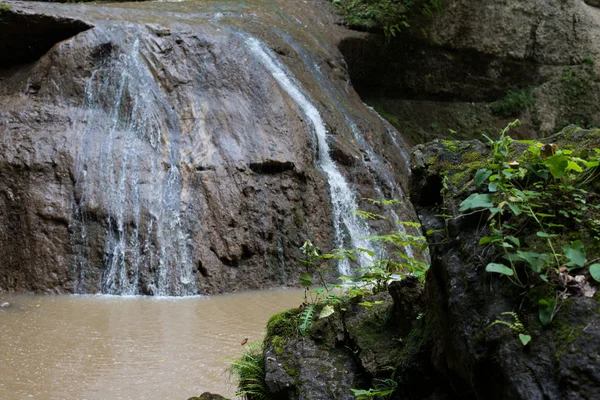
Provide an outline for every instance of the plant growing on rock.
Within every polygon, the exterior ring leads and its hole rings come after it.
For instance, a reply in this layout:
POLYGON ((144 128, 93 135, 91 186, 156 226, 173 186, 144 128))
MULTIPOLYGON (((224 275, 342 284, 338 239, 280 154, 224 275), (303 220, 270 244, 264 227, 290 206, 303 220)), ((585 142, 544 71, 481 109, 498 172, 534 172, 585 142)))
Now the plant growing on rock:
POLYGON ((351 27, 369 30, 382 30, 388 41, 395 37, 399 32, 410 27, 410 18, 415 8, 420 9, 422 15, 431 18, 443 11, 443 0, 333 0, 332 3, 342 11, 345 17, 347 22, 351 27))
POLYGON ((390 397, 394 393, 398 386, 398 384, 395 380, 391 379, 374 379, 374 387, 368 390, 356 389, 351 389, 354 395, 356 400, 386 399, 390 397))
MULTIPOLYGON (((489 234, 478 241, 480 245, 493 245, 497 250, 497 258, 486 265, 486 271, 503 275, 516 285, 525 287, 540 281, 561 288, 564 298, 567 294, 569 282, 574 279, 571 272, 588 268, 593 279, 600 267, 595 260, 588 260, 582 238, 567 238, 565 232, 590 220, 597 220, 599 216, 600 202, 597 194, 586 190, 586 185, 599 177, 600 149, 593 149, 585 159, 578 156, 571 150, 561 149, 555 144, 545 144, 535 141, 515 141, 507 135, 509 130, 519 126, 520 122, 516 120, 504 129, 497 140, 488 139, 492 149, 491 160, 475 174, 474 183, 479 191, 472 194, 461 203, 459 212, 489 210, 489 234), (525 154, 517 161, 516 156, 520 150, 525 154)), ((558 303, 553 297, 539 299, 539 317, 543 325, 549 324, 557 311, 558 303)), ((593 290, 584 295, 593 295, 593 290)))
MULTIPOLYGON (((350 250, 342 249, 335 249, 328 253, 322 253, 319 247, 314 245, 310 240, 306 240, 301 250, 305 257, 301 262, 305 265, 306 271, 300 274, 299 284, 305 288, 305 300, 299 323, 300 334, 306 335, 319 310, 318 318, 324 318, 334 313, 343 300, 353 297, 361 297, 370 293, 376 294, 387 290, 389 282, 407 274, 413 275, 423 280, 428 268, 427 264, 406 254, 406 248, 410 247, 421 252, 426 251, 427 243, 425 236, 407 234, 405 227, 419 229, 421 224, 414 222, 397 222, 398 229, 384 235, 375 235, 366 238, 382 244, 391 250, 389 259, 377 259, 375 253, 367 249, 359 248, 350 250), (366 255, 371 261, 368 265, 359 267, 356 275, 338 277, 347 285, 331 284, 326 281, 326 276, 331 270, 336 269, 339 262, 345 261, 356 262, 361 257, 366 255), (313 291, 308 290, 316 284, 320 286, 313 291)), ((366 219, 375 220, 387 220, 384 215, 361 210, 355 212, 366 219)), ((364 199, 375 205, 382 207, 398 204, 399 200, 382 200, 364 199)), ((360 302, 361 306, 370 307, 378 305, 378 303, 360 302)))
POLYGON ((271 396, 268 388, 265 382, 265 359, 263 353, 263 347, 261 343, 249 343, 246 347, 240 359, 233 360, 228 369, 228 372, 235 377, 238 385, 238 389, 235 395, 248 400, 270 400, 271 396))

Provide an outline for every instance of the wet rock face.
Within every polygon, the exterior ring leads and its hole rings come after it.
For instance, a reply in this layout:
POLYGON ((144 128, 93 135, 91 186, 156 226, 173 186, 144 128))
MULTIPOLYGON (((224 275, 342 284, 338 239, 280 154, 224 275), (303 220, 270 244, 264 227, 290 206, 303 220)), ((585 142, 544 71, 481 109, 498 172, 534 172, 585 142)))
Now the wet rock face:
MULTIPOLYGON (((336 231, 327 175, 319 168, 317 138, 306 112, 282 87, 257 53, 250 50, 240 28, 215 27, 203 20, 190 24, 168 19, 157 22, 147 18, 107 22, 106 15, 122 15, 127 11, 98 8, 83 9, 60 5, 22 5, 29 21, 39 22, 39 28, 21 40, 37 41, 46 26, 77 26, 76 31, 55 30, 75 37, 56 43, 44 56, 42 47, 29 55, 12 58, 10 68, 0 69, 0 193, 0 289, 58 292, 169 295, 218 292, 297 283, 299 248, 308 237, 325 247, 333 246, 336 231)), ((406 176, 406 165, 398 151, 382 157, 392 140, 386 126, 362 104, 336 72, 324 69, 316 79, 310 72, 322 55, 304 54, 307 63, 287 41, 279 39, 282 56, 263 45, 271 63, 279 63, 303 91, 305 81, 326 125, 335 132, 341 158, 354 158, 354 164, 337 166, 356 192, 355 197, 395 196, 406 176), (368 132, 376 132, 359 151, 355 136, 368 132), (351 99, 346 109, 334 107, 342 95, 351 99), (352 118, 356 132, 348 127, 352 118), (312 90, 324 86, 328 91, 312 90)), ((412 212, 409 205, 397 212, 407 219, 412 212)), ((13 21, 5 29, 16 29, 13 21)))

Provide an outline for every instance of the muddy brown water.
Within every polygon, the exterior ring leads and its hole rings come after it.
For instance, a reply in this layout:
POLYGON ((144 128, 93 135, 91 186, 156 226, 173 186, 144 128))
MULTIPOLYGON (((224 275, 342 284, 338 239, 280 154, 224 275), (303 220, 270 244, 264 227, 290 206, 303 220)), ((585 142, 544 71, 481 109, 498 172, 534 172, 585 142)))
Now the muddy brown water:
POLYGON ((249 342, 262 340, 267 319, 274 313, 299 305, 303 298, 303 291, 281 289, 205 297, 163 298, 103 296, 41 296, 0 294, 0 303, 9 302, 12 306, 0 309, 0 400, 38 399, 115 400, 183 400, 206 391, 232 396, 235 390, 225 373, 230 357, 238 356, 242 350, 241 342, 248 337, 249 342))

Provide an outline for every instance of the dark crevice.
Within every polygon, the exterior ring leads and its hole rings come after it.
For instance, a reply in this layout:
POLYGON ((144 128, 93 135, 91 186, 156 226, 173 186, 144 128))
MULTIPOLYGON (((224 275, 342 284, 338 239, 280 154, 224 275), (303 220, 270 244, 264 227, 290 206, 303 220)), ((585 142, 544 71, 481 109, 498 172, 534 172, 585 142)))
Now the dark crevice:
POLYGON ((204 166, 200 165, 196 166, 196 172, 201 172, 214 171, 215 169, 215 167, 213 166, 204 166))
POLYGON ((198 272, 205 278, 210 276, 210 275, 204 266, 203 267, 202 261, 199 260, 198 263, 198 272))
POLYGON ((3 8, 0 12, 0 56, 0 69, 8 68, 16 65, 29 63, 38 59, 49 51, 56 44, 93 27, 83 21, 60 17, 37 14, 28 14, 3 8))
POLYGON ((260 174, 277 174, 292 170, 294 170, 295 166, 293 162, 284 162, 273 160, 266 160, 266 161, 254 163, 249 163, 249 168, 254 172, 260 174))

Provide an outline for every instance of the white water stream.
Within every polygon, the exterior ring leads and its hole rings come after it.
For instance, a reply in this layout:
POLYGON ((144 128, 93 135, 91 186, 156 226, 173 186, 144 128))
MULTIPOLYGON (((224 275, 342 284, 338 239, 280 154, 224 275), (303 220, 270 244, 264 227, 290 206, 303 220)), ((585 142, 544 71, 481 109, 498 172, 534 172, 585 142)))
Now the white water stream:
MULTIPOLYGON (((344 177, 333 161, 329 153, 330 149, 327 140, 327 131, 319 112, 303 93, 286 69, 276 58, 259 40, 246 36, 245 41, 248 48, 271 74, 285 92, 293 99, 303 112, 310 123, 317 138, 318 156, 319 167, 326 173, 330 189, 330 194, 332 202, 336 244, 336 248, 345 248, 345 235, 349 236, 352 248, 361 248, 374 251, 372 243, 364 239, 371 234, 369 227, 362 218, 353 213, 358 209, 355 194, 348 185, 344 177)), ((339 262, 339 272, 343 275, 352 274, 348 261, 339 262)), ((368 264, 369 260, 366 256, 361 259, 361 264, 368 264)))

